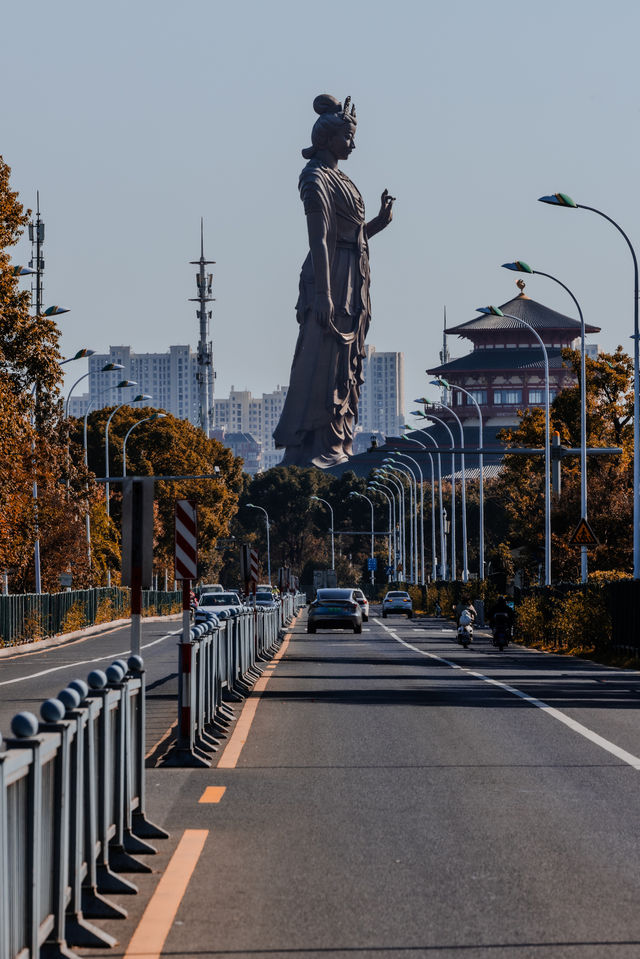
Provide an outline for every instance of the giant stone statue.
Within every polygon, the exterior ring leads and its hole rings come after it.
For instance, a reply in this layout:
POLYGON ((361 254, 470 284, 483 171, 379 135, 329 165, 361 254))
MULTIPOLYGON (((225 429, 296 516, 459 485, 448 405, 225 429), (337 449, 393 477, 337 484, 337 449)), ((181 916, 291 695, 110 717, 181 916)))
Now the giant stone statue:
POLYGON ((301 152, 309 161, 300 175, 299 188, 306 215, 310 250, 302 266, 296 310, 299 332, 292 365, 288 392, 280 420, 273 435, 277 448, 285 448, 283 465, 330 467, 345 461, 352 455, 352 443, 357 417, 365 342, 370 320, 368 240, 387 226, 392 218, 393 197, 384 189, 379 214, 366 223, 364 204, 358 189, 338 167, 338 161, 347 159, 355 146, 356 115, 348 97, 343 105, 331 95, 317 96, 312 106, 319 116, 312 129, 312 146, 301 152))

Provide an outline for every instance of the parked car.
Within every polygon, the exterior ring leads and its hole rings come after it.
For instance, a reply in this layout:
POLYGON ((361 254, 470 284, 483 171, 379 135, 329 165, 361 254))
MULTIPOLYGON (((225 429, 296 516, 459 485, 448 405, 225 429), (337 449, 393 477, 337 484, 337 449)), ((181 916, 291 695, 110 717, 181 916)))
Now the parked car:
POLYGON ((382 615, 385 619, 389 614, 398 613, 407 615, 408 618, 412 618, 413 614, 411 597, 408 592, 396 590, 388 592, 383 599, 382 606, 382 615))
POLYGON ((362 590, 358 588, 353 590, 354 597, 360 606, 362 614, 363 622, 367 622, 369 618, 369 602, 362 590))
POLYGON ((196 624, 207 620, 213 617, 225 618, 236 615, 243 610, 243 605, 237 593, 233 592, 211 592, 205 593, 200 596, 198 608, 195 611, 194 620, 196 624))
POLYGON ((197 593, 199 597, 206 593, 224 592, 224 587, 220 584, 205 584, 197 587, 197 593))
POLYGON ((254 600, 254 594, 252 593, 245 597, 244 604, 250 607, 257 606, 266 609, 271 609, 278 608, 281 604, 271 591, 262 590, 258 590, 255 595, 255 603, 254 600))
POLYGON ((316 599, 309 607, 308 614, 307 633, 315 633, 318 628, 340 628, 353 629, 354 633, 362 633, 362 614, 360 606, 355 597, 353 589, 324 588, 318 590, 316 599))

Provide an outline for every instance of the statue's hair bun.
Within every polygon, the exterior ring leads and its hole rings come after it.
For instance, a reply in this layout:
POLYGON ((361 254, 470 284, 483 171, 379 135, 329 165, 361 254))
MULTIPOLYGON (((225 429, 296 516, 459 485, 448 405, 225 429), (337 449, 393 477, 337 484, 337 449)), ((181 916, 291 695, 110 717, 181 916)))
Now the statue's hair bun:
POLYGON ((316 97, 313 102, 313 108, 316 113, 320 115, 332 113, 339 113, 342 109, 342 103, 333 96, 326 94, 321 94, 316 97))

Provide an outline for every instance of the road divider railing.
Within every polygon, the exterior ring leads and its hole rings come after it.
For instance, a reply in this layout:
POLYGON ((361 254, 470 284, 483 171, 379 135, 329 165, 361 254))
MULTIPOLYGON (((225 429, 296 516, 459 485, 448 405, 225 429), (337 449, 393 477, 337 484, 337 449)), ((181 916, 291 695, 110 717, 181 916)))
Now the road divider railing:
MULTIPOLYGON (((118 587, 102 587, 84 590, 70 590, 58 593, 0 595, 0 647, 16 645, 55 635, 130 615, 130 589, 118 587)), ((181 598, 181 592, 149 590, 142 590, 142 612, 166 615, 179 609, 181 598)))
POLYGON ((188 642, 181 641, 178 647, 178 718, 176 743, 163 759, 163 765, 206 767, 211 765, 211 757, 220 745, 220 736, 224 736, 233 715, 230 703, 242 701, 260 675, 259 664, 271 658, 283 635, 283 631, 306 601, 304 594, 285 594, 280 605, 273 608, 247 607, 235 614, 222 612, 191 628, 188 642))
POLYGON ((137 893, 137 886, 119 873, 151 872, 150 866, 134 857, 157 852, 146 840, 169 837, 167 833, 148 820, 145 808, 145 685, 143 660, 134 655, 126 662, 118 659, 104 671, 93 670, 86 680, 75 679, 56 696, 41 703, 41 722, 32 712, 19 712, 11 722, 13 738, 0 743, 0 959, 74 956, 69 946, 106 948, 116 945, 116 939, 89 920, 126 917, 126 911, 105 896, 137 893))

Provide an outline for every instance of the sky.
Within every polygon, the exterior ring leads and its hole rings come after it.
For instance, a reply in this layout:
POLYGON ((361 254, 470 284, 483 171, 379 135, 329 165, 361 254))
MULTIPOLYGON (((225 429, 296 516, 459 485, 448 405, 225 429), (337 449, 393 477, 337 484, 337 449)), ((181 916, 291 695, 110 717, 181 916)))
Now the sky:
MULTIPOLYGON (((34 208, 38 189, 45 230, 45 304, 62 304, 71 311, 59 320, 65 357, 84 346, 105 353, 110 345, 128 344, 137 352, 161 352, 174 343, 197 343, 194 260, 199 257, 200 217, 204 218, 205 254, 215 262, 212 337, 219 398, 233 387, 259 395, 287 383, 297 331, 295 315, 299 270, 309 246, 297 182, 315 116, 311 101, 321 92, 353 98, 357 111, 356 151, 342 166, 362 192, 369 216, 376 214, 384 187, 397 198, 390 227, 371 241, 372 322, 368 340, 377 350, 404 352, 407 411, 417 395, 437 396, 424 371, 438 363, 445 306, 450 327, 473 318, 477 306, 503 303, 518 293, 515 275, 499 267, 516 257, 562 280, 578 298, 586 321, 603 329, 589 339, 607 350, 633 347, 633 269, 629 250, 615 228, 592 212, 551 208, 535 201, 541 195, 561 191, 612 216, 640 247, 640 89, 637 66, 640 4, 633 0, 543 0, 526 5, 500 0, 413 0, 336 2, 168 0, 30 0, 29 5, 2 4, 0 153, 12 169, 11 182, 25 207, 34 208)), ((527 295, 573 317, 575 307, 562 289, 543 277, 527 278, 527 295)), ((469 352, 469 342, 452 336, 448 344, 453 357, 469 352)), ((14 262, 27 263, 31 247, 25 237, 14 251, 14 262)), ((68 384, 85 370, 80 362, 68 366, 68 384)))

